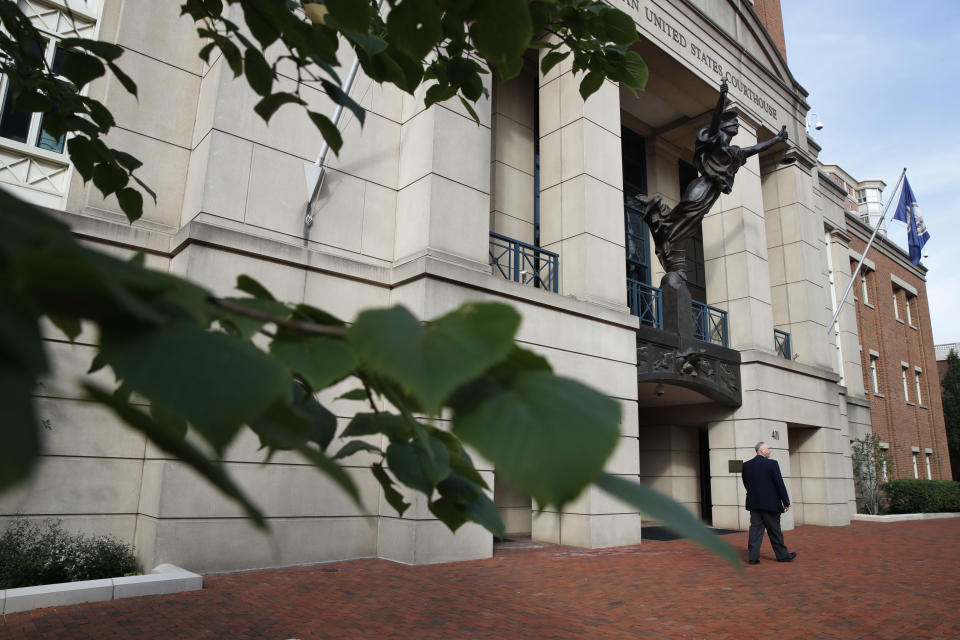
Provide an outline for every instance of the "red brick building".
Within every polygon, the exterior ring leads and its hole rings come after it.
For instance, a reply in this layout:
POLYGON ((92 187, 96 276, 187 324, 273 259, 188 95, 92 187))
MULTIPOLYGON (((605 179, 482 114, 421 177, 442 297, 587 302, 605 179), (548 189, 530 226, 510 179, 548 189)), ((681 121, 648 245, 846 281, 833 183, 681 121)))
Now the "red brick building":
MULTIPOLYGON (((871 424, 893 462, 893 468, 888 470, 888 478, 924 478, 948 480, 952 477, 925 282, 926 267, 912 265, 906 253, 882 234, 877 235, 866 257, 851 294, 855 299, 865 390, 871 402, 871 424)), ((851 239, 850 246, 851 273, 859 260, 873 230, 859 215, 848 213, 846 218, 851 239)))

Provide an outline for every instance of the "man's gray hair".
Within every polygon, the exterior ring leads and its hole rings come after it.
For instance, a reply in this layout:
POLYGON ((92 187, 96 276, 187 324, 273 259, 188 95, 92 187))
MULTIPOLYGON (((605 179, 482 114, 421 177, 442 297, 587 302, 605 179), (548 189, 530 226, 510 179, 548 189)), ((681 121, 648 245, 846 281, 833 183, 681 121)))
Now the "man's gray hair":
POLYGON ((766 442, 762 441, 759 442, 755 444, 755 451, 758 453, 763 446, 767 444, 766 442))

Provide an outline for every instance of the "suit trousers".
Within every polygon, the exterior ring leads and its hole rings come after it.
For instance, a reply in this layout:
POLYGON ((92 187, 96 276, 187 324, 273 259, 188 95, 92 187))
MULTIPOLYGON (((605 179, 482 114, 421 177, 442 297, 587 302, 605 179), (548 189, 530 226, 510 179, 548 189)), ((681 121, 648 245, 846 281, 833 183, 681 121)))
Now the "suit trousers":
POLYGON ((749 560, 754 561, 759 559, 760 548, 762 543, 764 530, 766 531, 777 560, 785 558, 790 554, 785 544, 780 524, 781 513, 763 510, 750 510, 751 522, 749 531, 748 552, 749 560))

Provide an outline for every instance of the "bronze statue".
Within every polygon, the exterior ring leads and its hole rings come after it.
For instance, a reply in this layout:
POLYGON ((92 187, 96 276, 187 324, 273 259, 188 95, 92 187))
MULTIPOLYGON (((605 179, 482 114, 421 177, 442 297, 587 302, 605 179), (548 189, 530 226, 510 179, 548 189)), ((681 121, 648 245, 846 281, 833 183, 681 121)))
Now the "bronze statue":
POLYGON ((745 148, 729 144, 740 128, 735 111, 724 111, 728 87, 724 80, 720 89, 720 97, 714 110, 710 126, 698 132, 694 153, 694 163, 700 175, 687 186, 680 201, 672 210, 662 202, 660 196, 638 196, 637 200, 644 213, 644 218, 651 230, 656 247, 656 253, 667 274, 664 279, 686 281, 684 249, 680 248, 684 240, 694 234, 701 221, 722 193, 731 194, 736 172, 745 164, 747 159, 787 139, 786 126, 770 140, 745 148))

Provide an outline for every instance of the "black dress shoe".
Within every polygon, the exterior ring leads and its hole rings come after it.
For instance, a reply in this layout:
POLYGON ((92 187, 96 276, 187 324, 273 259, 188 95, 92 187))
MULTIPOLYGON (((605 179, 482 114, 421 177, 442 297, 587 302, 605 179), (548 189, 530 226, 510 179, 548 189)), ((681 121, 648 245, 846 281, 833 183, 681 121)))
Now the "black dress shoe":
POLYGON ((752 565, 759 564, 759 560, 750 560, 749 559, 748 564, 752 565))
POLYGON ((777 559, 778 562, 790 562, 798 555, 797 552, 790 552, 786 557, 777 559))

